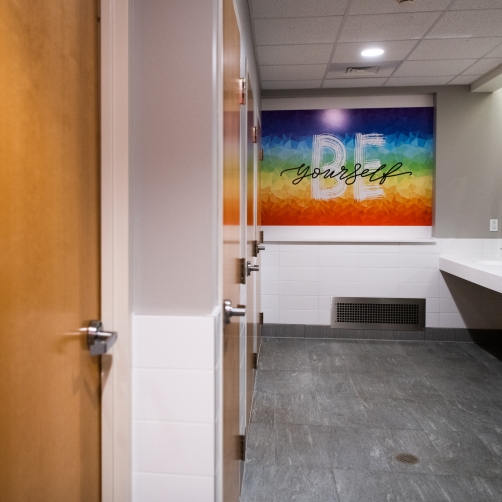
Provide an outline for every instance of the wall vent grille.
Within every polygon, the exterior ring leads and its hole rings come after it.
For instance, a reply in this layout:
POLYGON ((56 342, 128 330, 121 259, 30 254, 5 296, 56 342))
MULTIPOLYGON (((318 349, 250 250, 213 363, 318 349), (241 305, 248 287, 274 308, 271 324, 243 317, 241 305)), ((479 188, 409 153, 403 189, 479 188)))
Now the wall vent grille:
POLYGON ((346 297, 332 297, 331 328, 399 330, 420 330, 425 328, 425 299, 368 298, 346 297))

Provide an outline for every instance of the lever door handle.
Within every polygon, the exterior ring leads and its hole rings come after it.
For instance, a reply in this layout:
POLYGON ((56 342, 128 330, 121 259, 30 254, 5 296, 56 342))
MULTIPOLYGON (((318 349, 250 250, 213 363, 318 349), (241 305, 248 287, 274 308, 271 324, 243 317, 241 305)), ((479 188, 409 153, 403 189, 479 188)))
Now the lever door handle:
POLYGON ((246 313, 246 307, 243 305, 239 305, 236 307, 232 307, 232 302, 229 300, 224 300, 224 314, 225 324, 229 324, 232 317, 244 317, 246 313))
POLYGON ((250 276, 251 272, 259 272, 259 265, 252 265, 248 260, 246 268, 247 270, 247 276, 250 276))
POLYGON ((254 241, 253 242, 253 256, 256 257, 257 257, 259 252, 265 250, 265 245, 261 243, 257 243, 259 242, 256 240, 254 241))
POLYGON ((92 320, 87 329, 87 342, 91 355, 101 355, 107 353, 117 340, 118 336, 117 332, 112 331, 108 332, 102 330, 102 322, 98 320, 92 320))

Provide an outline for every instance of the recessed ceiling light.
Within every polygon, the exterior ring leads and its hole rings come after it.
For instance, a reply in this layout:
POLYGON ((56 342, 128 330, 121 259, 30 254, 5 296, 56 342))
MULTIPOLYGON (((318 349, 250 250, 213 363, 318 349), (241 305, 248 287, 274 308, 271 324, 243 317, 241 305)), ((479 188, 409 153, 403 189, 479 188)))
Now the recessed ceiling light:
POLYGON ((367 49, 361 52, 361 55, 365 57, 374 57, 382 55, 384 52, 384 50, 383 49, 375 48, 370 48, 372 49, 367 49))

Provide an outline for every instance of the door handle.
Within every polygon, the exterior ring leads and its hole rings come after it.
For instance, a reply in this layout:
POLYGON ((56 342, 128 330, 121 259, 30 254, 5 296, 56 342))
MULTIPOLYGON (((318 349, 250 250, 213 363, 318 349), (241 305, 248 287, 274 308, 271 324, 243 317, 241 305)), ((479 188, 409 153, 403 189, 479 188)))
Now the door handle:
POLYGON ((252 265, 248 260, 246 268, 247 272, 247 276, 250 276, 251 272, 259 272, 259 265, 252 265))
POLYGON ((232 302, 229 300, 224 300, 224 314, 225 324, 229 324, 232 317, 244 317, 246 313, 246 307, 243 305, 239 305, 236 307, 232 307, 232 302))
POLYGON ((265 249, 265 245, 261 243, 257 243, 259 242, 256 240, 254 241, 253 242, 253 256, 256 257, 257 257, 260 251, 264 251, 265 249))
POLYGON ((117 340, 118 336, 117 332, 113 331, 109 332, 102 330, 102 322, 98 320, 94 320, 89 323, 87 330, 87 342, 91 355, 101 355, 107 353, 117 340))

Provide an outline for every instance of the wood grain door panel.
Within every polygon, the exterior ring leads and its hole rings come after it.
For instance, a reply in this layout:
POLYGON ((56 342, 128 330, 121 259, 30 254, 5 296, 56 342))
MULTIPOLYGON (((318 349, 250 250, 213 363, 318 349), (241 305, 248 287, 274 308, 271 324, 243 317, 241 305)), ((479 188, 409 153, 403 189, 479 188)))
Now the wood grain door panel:
MULTIPOLYGON (((254 264, 256 259, 253 256, 253 243, 255 239, 256 230, 255 225, 255 197, 254 132, 255 117, 254 108, 254 97, 250 78, 247 74, 248 89, 247 100, 247 163, 246 216, 247 221, 246 236, 246 260, 254 264)), ((255 288, 257 272, 252 272, 247 279, 246 312, 246 384, 246 412, 247 424, 250 420, 252 398, 254 387, 255 371, 253 367, 254 341, 255 331, 257 323, 257 313, 255 307, 255 288)))
POLYGON ((2 190, 0 202, 0 343, 0 499, 7 501, 95 502, 100 500, 100 361, 89 354, 81 328, 92 318, 99 319, 100 310, 99 227, 99 115, 97 2, 72 0, 6 0, 0 3, 0 183, 2 190))
MULTIPOLYGON (((239 303, 240 289, 240 238, 241 232, 240 207, 240 36, 232 0, 223 0, 223 7, 223 191, 223 298, 231 301, 234 308, 239 303)), ((224 326, 223 341, 223 498, 225 502, 235 502, 239 501, 240 481, 239 405, 239 319, 234 319, 224 326)))

